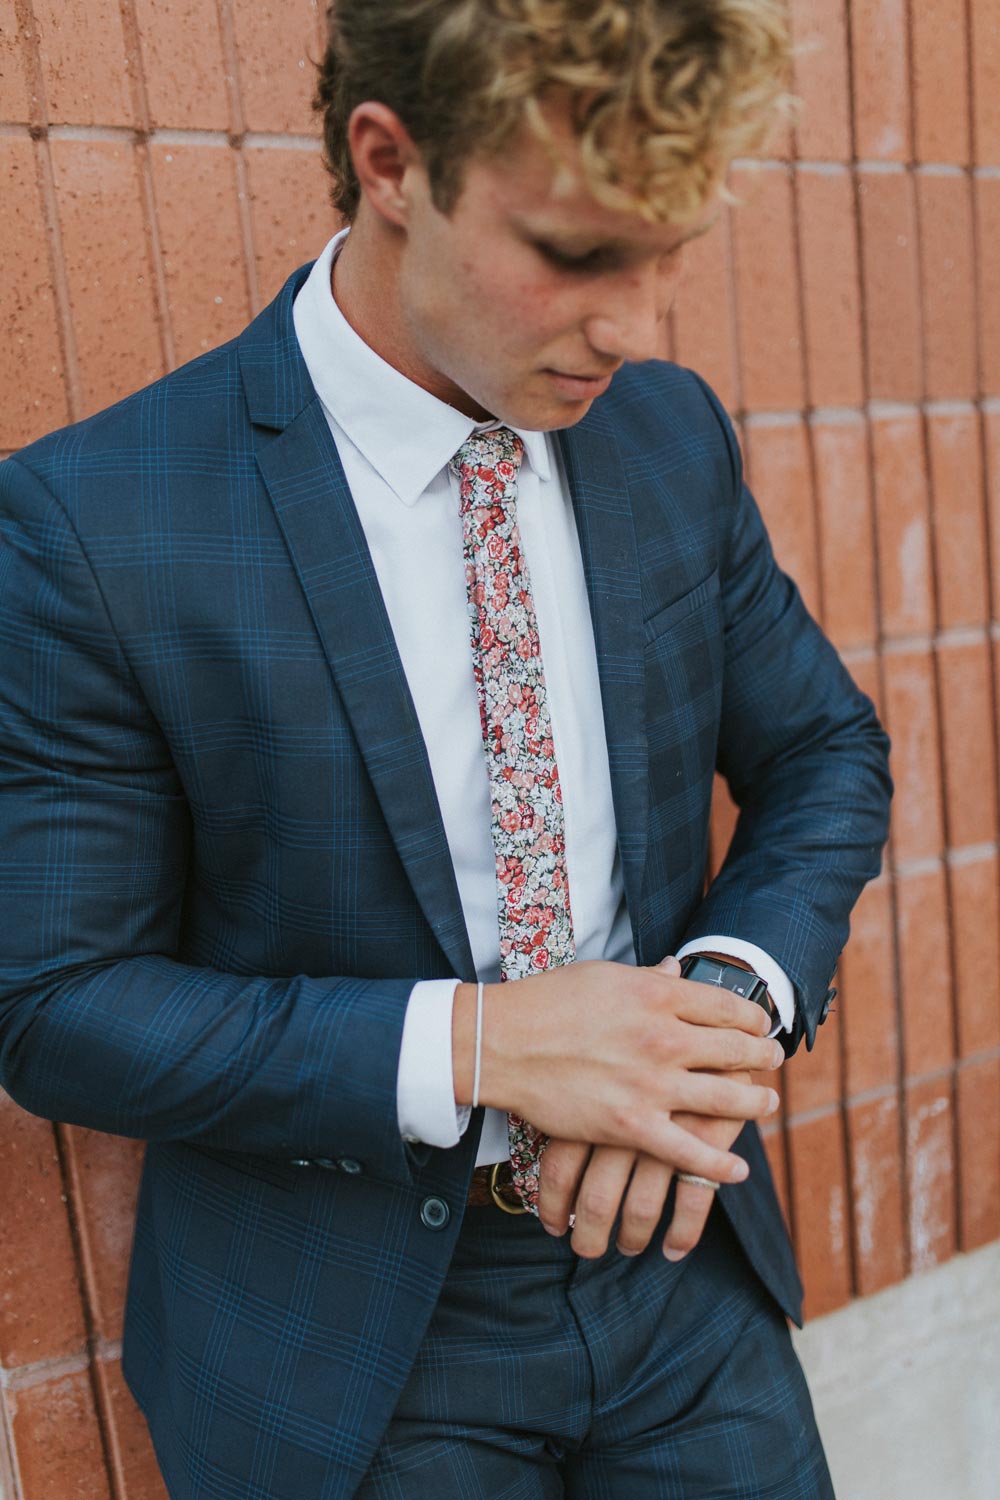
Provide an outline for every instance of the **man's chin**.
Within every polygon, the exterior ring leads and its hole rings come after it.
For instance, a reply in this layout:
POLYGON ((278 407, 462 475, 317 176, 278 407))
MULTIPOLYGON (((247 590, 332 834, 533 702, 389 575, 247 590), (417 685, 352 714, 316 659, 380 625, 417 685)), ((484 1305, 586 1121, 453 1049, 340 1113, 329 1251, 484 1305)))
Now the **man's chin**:
POLYGON ((503 403, 504 411, 500 419, 508 426, 526 431, 556 431, 574 426, 586 416, 595 398, 591 396, 571 400, 567 399, 537 398, 529 402, 522 397, 503 403))

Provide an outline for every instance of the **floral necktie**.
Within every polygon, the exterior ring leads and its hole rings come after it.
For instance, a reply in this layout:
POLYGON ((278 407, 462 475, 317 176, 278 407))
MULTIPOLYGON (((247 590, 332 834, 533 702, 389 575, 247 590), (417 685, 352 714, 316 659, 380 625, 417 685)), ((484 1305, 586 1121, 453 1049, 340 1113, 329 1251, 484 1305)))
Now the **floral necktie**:
MULTIPOLYGON (((470 627, 483 737, 490 781, 502 981, 522 978, 574 960, 575 950, 566 865, 562 797, 530 579, 522 551, 516 511, 517 476, 524 452, 521 440, 507 428, 472 434, 450 462, 459 479, 470 627)), ((525 1206, 537 1215, 539 1162, 548 1137, 512 1113, 507 1117, 513 1181, 525 1206)))

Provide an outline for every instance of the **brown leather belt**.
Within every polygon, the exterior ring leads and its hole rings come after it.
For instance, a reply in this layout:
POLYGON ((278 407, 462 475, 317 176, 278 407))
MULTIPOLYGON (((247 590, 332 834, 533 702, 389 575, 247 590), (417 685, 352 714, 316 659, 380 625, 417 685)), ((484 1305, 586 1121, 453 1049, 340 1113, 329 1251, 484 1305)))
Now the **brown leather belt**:
POLYGON ((508 1159, 499 1163, 484 1165, 476 1168, 471 1179, 467 1201, 467 1207, 495 1206, 508 1214, 522 1214, 527 1212, 518 1195, 513 1183, 510 1163, 508 1159))

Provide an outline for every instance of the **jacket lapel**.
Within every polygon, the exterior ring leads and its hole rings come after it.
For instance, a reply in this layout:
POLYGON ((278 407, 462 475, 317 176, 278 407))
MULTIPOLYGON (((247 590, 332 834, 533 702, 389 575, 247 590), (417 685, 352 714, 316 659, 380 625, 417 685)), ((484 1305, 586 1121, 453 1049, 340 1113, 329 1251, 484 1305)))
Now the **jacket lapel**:
MULTIPOLYGON (((299 351, 292 322, 292 301, 311 267, 304 266, 291 277, 276 301, 261 313, 239 341, 244 388, 256 432, 258 464, 386 821, 423 913, 458 976, 475 979, 473 960, 426 749, 360 522, 327 424, 299 351)), ((577 426, 558 434, 574 506, 593 623, 624 888, 640 963, 640 908, 647 836, 648 754, 645 730, 644 651, 639 564, 624 467, 609 418, 597 407, 577 426)))
POLYGON ((593 622, 623 882, 639 963, 644 962, 640 944, 640 909, 648 825, 648 751, 645 727, 644 644, 639 565, 633 521, 623 463, 609 418, 596 408, 579 424, 558 434, 572 496, 593 622))
POLYGON ((327 659, 389 829, 421 909, 457 976, 466 980, 476 977, 455 876, 426 749, 362 528, 326 420, 299 353, 290 315, 293 297, 309 267, 294 275, 273 306, 260 315, 240 341, 241 369, 256 438, 258 464, 327 659))

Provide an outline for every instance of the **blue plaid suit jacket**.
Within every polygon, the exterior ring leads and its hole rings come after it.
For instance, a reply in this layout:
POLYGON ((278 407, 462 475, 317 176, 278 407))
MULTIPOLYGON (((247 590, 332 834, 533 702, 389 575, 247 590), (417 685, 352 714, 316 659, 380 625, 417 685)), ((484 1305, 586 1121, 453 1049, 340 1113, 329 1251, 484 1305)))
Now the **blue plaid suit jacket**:
MULTIPOLYGON (((425 748, 356 512, 292 330, 291 305, 305 267, 242 336, 104 413, 35 444, 0 466, 0 913, 0 1082, 28 1111, 147 1140, 123 1356, 173 1497, 336 1497, 351 1495, 387 1422, 447 1270, 477 1145, 478 1122, 451 1152, 404 1146, 396 1125, 396 1069, 405 1005, 416 978, 475 974, 425 748)), ((874 715, 775 563, 722 408, 696 376, 664 363, 625 369, 580 425, 560 435, 578 523, 594 623, 625 889, 639 963, 652 964, 697 930, 748 936, 777 957, 797 988, 800 1037, 812 1044, 854 899, 879 868, 889 793, 885 740, 874 715), (726 867, 703 898, 710 793, 718 766, 743 810, 726 867)), ((722 1197, 754 1265, 788 1312, 798 1315, 799 1283, 759 1140, 750 1129, 740 1139, 753 1176, 722 1197)))

